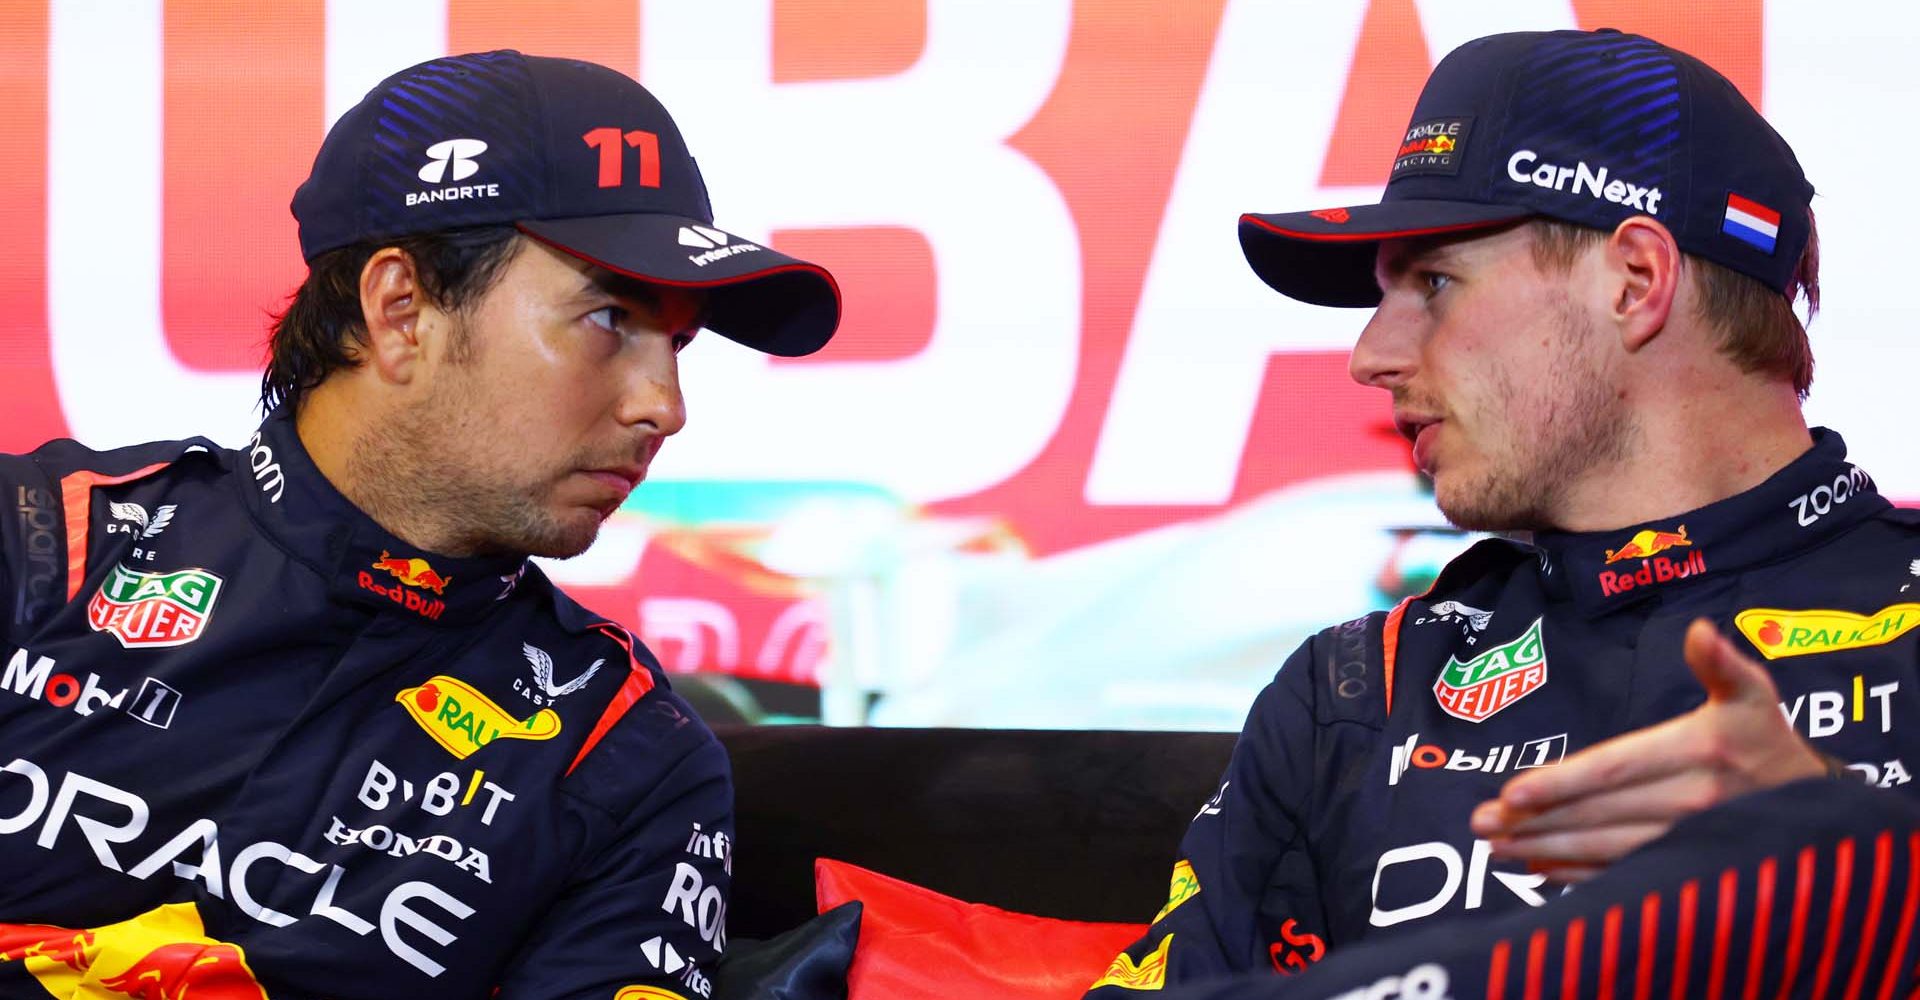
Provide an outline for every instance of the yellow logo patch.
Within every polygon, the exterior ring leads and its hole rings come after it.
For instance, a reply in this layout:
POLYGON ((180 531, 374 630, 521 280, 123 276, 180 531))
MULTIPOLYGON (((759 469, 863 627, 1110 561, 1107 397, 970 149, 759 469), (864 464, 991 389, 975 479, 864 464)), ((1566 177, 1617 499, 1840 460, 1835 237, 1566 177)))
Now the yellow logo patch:
POLYGON ((1132 990, 1161 990, 1165 982, 1168 955, 1174 935, 1169 933, 1160 943, 1156 949, 1148 954, 1137 964, 1124 952, 1118 955, 1105 973, 1090 986, 1089 990, 1109 985, 1132 990))
POLYGON ((1810 610, 1750 609, 1736 614, 1735 625, 1766 658, 1773 659, 1876 646, 1892 642, 1920 625, 1920 603, 1903 603, 1890 606, 1870 615, 1834 610, 1814 609, 1810 610))
POLYGON ((631 985, 621 988, 614 996, 614 1000, 688 1000, 683 995, 663 988, 641 985, 631 985))
POLYGON ((545 708, 524 720, 516 720, 489 698, 465 682, 445 675, 438 675, 421 685, 403 690, 396 697, 416 723, 456 758, 463 759, 496 739, 547 740, 558 734, 561 728, 561 718, 550 708, 545 708))
POLYGON ((1182 858, 1175 864, 1172 875, 1168 901, 1154 917, 1152 923, 1157 923, 1176 909, 1187 900, 1201 891, 1201 886, 1189 861, 1182 858))

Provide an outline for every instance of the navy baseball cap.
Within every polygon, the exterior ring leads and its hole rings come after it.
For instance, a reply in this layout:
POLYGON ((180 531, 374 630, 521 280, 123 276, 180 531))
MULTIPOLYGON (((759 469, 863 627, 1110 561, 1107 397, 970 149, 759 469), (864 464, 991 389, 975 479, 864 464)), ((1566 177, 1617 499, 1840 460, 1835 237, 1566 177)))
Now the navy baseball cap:
POLYGON ((1427 82, 1393 162, 1380 203, 1283 214, 1245 214, 1238 225, 1242 248, 1256 275, 1284 295, 1314 304, 1351 307, 1377 306, 1382 296, 1372 273, 1381 240, 1477 231, 1541 215, 1609 232, 1629 216, 1650 215, 1668 228, 1683 251, 1753 277, 1785 295, 1809 236, 1809 203, 1813 193, 1792 150, 1725 77, 1696 58, 1638 35, 1605 30, 1497 34, 1469 41, 1444 57, 1427 82))
POLYGON ((705 183, 665 107, 637 82, 614 70, 584 61, 539 57, 503 50, 434 59, 387 77, 333 126, 291 204, 305 260, 342 246, 469 226, 508 224, 560 252, 645 282, 703 290, 707 296, 706 327, 739 343, 777 356, 801 356, 817 350, 830 339, 840 320, 840 292, 829 271, 715 227, 705 183))

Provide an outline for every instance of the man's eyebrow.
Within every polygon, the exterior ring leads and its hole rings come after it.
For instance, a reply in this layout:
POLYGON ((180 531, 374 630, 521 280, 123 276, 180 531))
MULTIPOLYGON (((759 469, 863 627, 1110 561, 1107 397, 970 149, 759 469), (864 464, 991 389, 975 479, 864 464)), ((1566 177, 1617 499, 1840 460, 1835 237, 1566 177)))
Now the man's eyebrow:
POLYGON ((581 283, 575 297, 584 298, 595 292, 616 297, 633 299, 652 309, 658 309, 662 303, 659 289, 650 283, 601 268, 595 267, 580 273, 581 283))

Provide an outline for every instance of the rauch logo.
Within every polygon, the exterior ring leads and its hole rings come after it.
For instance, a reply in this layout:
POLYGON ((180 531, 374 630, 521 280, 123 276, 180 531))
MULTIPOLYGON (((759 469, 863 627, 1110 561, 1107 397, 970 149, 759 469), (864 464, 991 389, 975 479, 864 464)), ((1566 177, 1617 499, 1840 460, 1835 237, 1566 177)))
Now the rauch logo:
POLYGON ((551 708, 545 708, 524 720, 516 720, 484 694, 465 682, 445 675, 438 675, 421 685, 401 691, 395 698, 425 732, 456 758, 464 759, 496 739, 520 739, 542 741, 557 735, 561 727, 561 718, 551 708))
POLYGON ((96 631, 110 632, 126 648, 179 646, 199 638, 211 616, 223 579, 205 569, 191 568, 166 573, 137 571, 122 564, 115 566, 87 606, 89 625, 96 631))
POLYGON ((1920 626, 1920 604, 1904 603, 1890 606, 1870 615, 1834 610, 1812 610, 1750 609, 1736 614, 1735 625, 1767 659, 1775 659, 1884 645, 1920 626))

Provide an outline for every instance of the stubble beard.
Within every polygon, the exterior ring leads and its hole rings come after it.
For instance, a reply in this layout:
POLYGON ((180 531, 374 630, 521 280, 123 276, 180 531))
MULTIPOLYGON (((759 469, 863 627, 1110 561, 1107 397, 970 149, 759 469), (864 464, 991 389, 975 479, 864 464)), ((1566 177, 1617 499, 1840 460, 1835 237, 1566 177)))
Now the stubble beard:
MULTIPOLYGON (((497 428, 487 423, 476 409, 473 398, 450 380, 441 380, 425 397, 401 405, 384 419, 371 422, 347 461, 347 478, 358 486, 353 499, 370 517, 395 534, 430 551, 451 556, 539 556, 566 558, 582 553, 597 537, 601 518, 583 515, 564 522, 542 504, 554 484, 527 471, 496 461, 497 428)), ((579 463, 568 462, 552 468, 574 468, 579 463)))
POLYGON ((1613 374, 1597 352, 1597 332, 1591 321, 1563 300, 1556 310, 1555 353, 1549 377, 1522 384, 1509 369, 1496 363, 1488 380, 1496 405, 1489 408, 1498 442, 1482 442, 1481 468, 1467 478, 1440 470, 1435 479, 1435 499, 1443 514, 1459 528, 1481 531, 1534 531, 1558 529, 1568 497, 1596 474, 1625 460, 1639 432, 1626 403, 1615 393, 1613 374))

